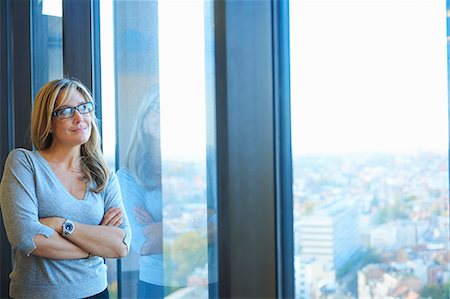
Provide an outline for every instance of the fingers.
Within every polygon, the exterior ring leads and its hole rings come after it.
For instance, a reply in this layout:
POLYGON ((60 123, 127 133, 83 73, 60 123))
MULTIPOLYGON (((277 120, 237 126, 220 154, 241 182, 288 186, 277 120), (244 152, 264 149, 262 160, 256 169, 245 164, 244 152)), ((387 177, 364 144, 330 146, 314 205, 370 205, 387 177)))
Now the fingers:
POLYGON ((133 209, 133 212, 137 220, 140 224, 147 225, 153 223, 154 221, 150 214, 149 213, 145 208, 141 207, 138 206, 133 209))
POLYGON ((122 223, 123 219, 122 211, 119 208, 119 212, 111 219, 107 225, 112 226, 118 226, 122 223))
POLYGON ((122 212, 120 208, 111 208, 107 210, 102 220, 101 225, 105 225, 114 226, 120 225, 122 222, 122 212))
POLYGON ((117 209, 115 208, 109 208, 104 215, 102 220, 101 225, 107 225, 112 218, 112 216, 113 218, 116 212, 117 214, 117 209))

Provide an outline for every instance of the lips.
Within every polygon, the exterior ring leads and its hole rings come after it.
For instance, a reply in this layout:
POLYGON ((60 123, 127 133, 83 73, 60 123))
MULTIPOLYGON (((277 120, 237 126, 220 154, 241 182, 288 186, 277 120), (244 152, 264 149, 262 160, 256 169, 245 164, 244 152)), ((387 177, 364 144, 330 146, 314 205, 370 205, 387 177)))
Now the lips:
POLYGON ((83 127, 79 128, 76 128, 71 131, 73 132, 77 133, 75 132, 81 132, 87 129, 87 127, 83 127))

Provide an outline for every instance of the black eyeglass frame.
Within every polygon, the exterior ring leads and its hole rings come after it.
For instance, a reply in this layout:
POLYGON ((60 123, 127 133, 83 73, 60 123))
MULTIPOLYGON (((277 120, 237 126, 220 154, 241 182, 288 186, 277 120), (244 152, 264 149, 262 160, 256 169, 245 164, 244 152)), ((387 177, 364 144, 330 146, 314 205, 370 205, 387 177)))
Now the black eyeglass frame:
POLYGON ((58 118, 59 119, 67 119, 71 118, 75 115, 75 111, 77 111, 81 114, 86 114, 91 112, 94 111, 95 107, 93 103, 91 102, 86 102, 76 106, 72 106, 66 107, 56 110, 52 113, 52 116, 54 116, 58 118), (68 117, 61 117, 57 114, 61 111, 67 110, 65 109, 71 109, 70 112, 70 116, 68 117), (86 111, 84 112, 80 111, 80 107, 86 105, 88 106, 86 111))

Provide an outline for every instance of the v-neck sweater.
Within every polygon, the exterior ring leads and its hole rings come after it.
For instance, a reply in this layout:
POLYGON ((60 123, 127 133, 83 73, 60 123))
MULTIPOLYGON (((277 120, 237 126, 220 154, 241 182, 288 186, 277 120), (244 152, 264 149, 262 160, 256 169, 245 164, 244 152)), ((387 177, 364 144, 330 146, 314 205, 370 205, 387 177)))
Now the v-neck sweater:
POLYGON ((39 218, 50 217, 61 217, 85 224, 96 225, 100 224, 105 212, 112 207, 120 207, 124 213, 124 220, 120 227, 125 230, 126 237, 124 241, 130 249, 131 232, 123 203, 118 179, 115 173, 112 173, 104 191, 100 193, 96 193, 90 190, 95 187, 95 183, 87 188, 85 196, 82 200, 77 199, 65 188, 43 156, 37 151, 29 151, 25 149, 14 149, 7 157, 0 187, 0 205, 7 236, 12 246, 14 265, 11 275, 10 296, 14 298, 79 298, 91 296, 101 292, 107 287, 107 267, 102 258, 62 260, 43 258, 31 254, 36 247, 34 240, 35 235, 39 234, 50 237, 55 231, 39 222, 39 218))

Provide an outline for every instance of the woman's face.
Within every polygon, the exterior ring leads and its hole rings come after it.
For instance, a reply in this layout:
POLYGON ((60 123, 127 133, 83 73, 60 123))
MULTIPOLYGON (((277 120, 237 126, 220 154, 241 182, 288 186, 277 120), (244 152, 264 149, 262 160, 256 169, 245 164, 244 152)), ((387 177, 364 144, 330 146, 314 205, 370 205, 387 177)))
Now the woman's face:
POLYGON ((150 112, 146 119, 144 124, 145 126, 145 132, 154 138, 159 139, 160 137, 160 119, 159 114, 154 112, 150 112))
MULTIPOLYGON (((78 110, 75 110, 73 117, 61 119, 55 116, 52 117, 51 129, 53 135, 52 146, 58 145, 65 146, 75 146, 84 144, 89 140, 92 128, 92 120, 91 113, 80 114, 78 110)), ((71 94, 63 105, 56 110, 69 107, 77 107, 82 104, 87 102, 81 93, 77 91, 72 91, 71 94)), ((57 101, 57 105, 58 107, 66 91, 62 91, 58 96, 57 101)))

